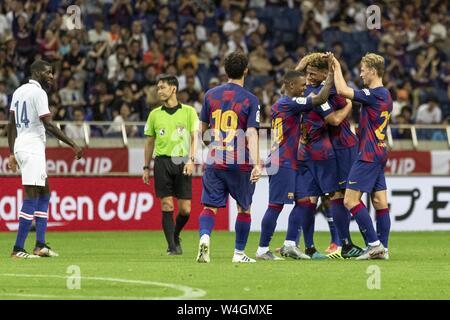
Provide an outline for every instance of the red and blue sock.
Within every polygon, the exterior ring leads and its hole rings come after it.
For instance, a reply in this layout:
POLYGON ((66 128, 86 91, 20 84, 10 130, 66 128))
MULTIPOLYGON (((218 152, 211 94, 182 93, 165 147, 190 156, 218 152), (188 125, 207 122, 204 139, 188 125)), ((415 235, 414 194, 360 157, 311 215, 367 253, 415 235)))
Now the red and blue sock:
POLYGON ((355 217, 355 219, 359 226, 361 231, 366 237, 369 244, 377 242, 379 240, 376 233, 373 225, 372 220, 367 209, 364 204, 361 202, 350 210, 351 214, 355 217))
POLYGON ((302 219, 304 207, 300 205, 300 202, 296 202, 296 204, 292 210, 289 216, 287 233, 286 238, 286 240, 291 241, 295 241, 298 246, 298 244, 300 236, 300 232, 302 225, 302 219))
POLYGON ((14 248, 14 251, 23 250, 24 248, 25 242, 32 224, 34 213, 37 207, 38 199, 25 199, 22 206, 21 210, 19 214, 19 224, 18 231, 14 248))
POLYGON ((259 243, 259 247, 269 247, 270 242, 272 238, 274 232, 276 228, 277 222, 279 215, 283 208, 283 204, 269 204, 268 208, 266 211, 261 223, 261 234, 259 243))
POLYGON ((377 234, 381 242, 385 248, 388 248, 388 240, 390 231, 391 223, 389 212, 389 208, 384 209, 376 210, 376 220, 377 234))
POLYGON ((215 221, 215 216, 214 211, 208 208, 204 208, 200 214, 199 219, 199 227, 200 237, 201 237, 206 234, 206 235, 210 236, 214 227, 215 221))
POLYGON ((237 216, 235 224, 236 239, 235 240, 235 249, 240 251, 244 251, 248 238, 250 230, 251 224, 251 215, 248 213, 240 212, 237 216))

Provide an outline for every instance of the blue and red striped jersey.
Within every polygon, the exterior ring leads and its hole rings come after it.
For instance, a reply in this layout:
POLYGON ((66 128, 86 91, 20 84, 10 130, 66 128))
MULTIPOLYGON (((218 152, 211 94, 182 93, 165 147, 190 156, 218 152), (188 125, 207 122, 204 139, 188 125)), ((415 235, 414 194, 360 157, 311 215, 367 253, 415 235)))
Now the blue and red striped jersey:
POLYGON ((354 100, 361 103, 362 105, 360 113, 359 130, 359 137, 360 141, 358 157, 359 160, 371 162, 387 162, 387 146, 385 140, 387 127, 392 109, 392 99, 389 90, 384 87, 378 87, 372 89, 354 90, 354 100))
POLYGON ((208 124, 211 131, 211 141, 208 154, 207 165, 219 170, 232 170, 251 171, 252 167, 249 158, 249 152, 245 134, 248 128, 259 128, 259 116, 260 108, 258 98, 247 90, 237 84, 227 83, 206 91, 200 116, 201 121, 208 124))
MULTIPOLYGON (((298 151, 298 160, 304 161, 313 160, 325 160, 335 158, 335 154, 331 142, 328 132, 328 127, 324 119, 324 118, 334 111, 327 102, 325 104, 315 107, 310 111, 302 115, 301 126, 301 134, 298 151)), ((305 91, 305 95, 315 92, 312 86, 308 85, 305 91)))
POLYGON ((295 169, 297 169, 297 152, 300 135, 300 113, 312 110, 312 98, 282 96, 278 100, 271 108, 272 128, 272 141, 271 152, 268 161, 268 165, 276 167, 285 167, 295 169))
MULTIPOLYGON (((328 125, 328 130, 330 138, 332 145, 335 150, 342 149, 350 148, 354 146, 358 143, 358 139, 356 135, 351 131, 351 127, 348 119, 344 119, 338 126, 328 125)), ((330 92, 328 102, 334 111, 340 110, 346 106, 346 99, 342 96, 337 94, 335 86, 333 86, 330 92)), ((321 88, 322 86, 318 87, 321 88)))

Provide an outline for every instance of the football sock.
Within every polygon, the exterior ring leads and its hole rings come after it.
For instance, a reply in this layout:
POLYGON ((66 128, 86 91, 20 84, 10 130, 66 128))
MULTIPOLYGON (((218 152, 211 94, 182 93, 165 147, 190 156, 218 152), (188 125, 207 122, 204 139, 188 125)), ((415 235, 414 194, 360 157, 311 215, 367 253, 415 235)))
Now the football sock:
POLYGON ((215 216, 214 212, 210 209, 208 208, 204 208, 200 214, 199 219, 199 227, 200 237, 201 237, 206 234, 206 235, 210 236, 214 226, 215 222, 215 216))
POLYGON ((250 230, 251 224, 251 215, 248 213, 240 212, 237 216, 235 224, 236 239, 235 240, 235 249, 238 251, 244 251, 248 238, 250 230))
POLYGON ((15 244, 14 251, 18 251, 20 249, 24 249, 25 242, 32 224, 33 216, 37 206, 38 199, 25 199, 23 203, 22 208, 19 214, 19 226, 15 244))
POLYGON ((336 244, 336 245, 340 246, 342 245, 338 231, 337 224, 334 220, 332 208, 324 208, 324 214, 327 220, 329 227, 330 234, 331 238, 331 242, 336 244))
POLYGON ((314 247, 314 239, 315 217, 316 204, 312 203, 308 200, 297 204, 300 206, 302 213, 302 227, 304 238, 306 248, 314 247))
POLYGON ((176 222, 175 226, 174 237, 177 238, 179 237, 181 231, 184 227, 188 221, 190 216, 189 214, 185 215, 178 213, 177 217, 176 218, 176 222))
POLYGON ((45 235, 47 227, 48 217, 48 211, 50 195, 41 195, 38 199, 36 210, 34 214, 35 215, 36 231, 36 243, 41 245, 46 243, 45 242, 45 235))
POLYGON ((164 232, 164 234, 170 250, 174 250, 175 249, 174 236, 174 228, 173 211, 163 211, 162 214, 162 224, 164 232))
POLYGON ((389 208, 384 209, 376 210, 376 218, 377 234, 380 240, 385 248, 388 248, 388 241, 391 224, 389 212, 389 208))
POLYGON ((350 215, 348 211, 345 207, 343 203, 343 199, 336 199, 331 201, 331 210, 334 223, 338 234, 342 244, 348 245, 351 243, 350 236, 349 228, 350 224, 350 215))
POLYGON ((364 204, 361 202, 350 210, 351 214, 354 216, 356 221, 362 230, 362 231, 366 236, 369 244, 373 246, 379 244, 378 238, 376 233, 370 216, 367 209, 364 204))
POLYGON ((261 223, 261 234, 260 236, 259 247, 268 247, 271 240, 274 232, 276 228, 277 222, 279 215, 283 208, 283 205, 277 204, 269 204, 268 208, 266 211, 261 223))
POLYGON ((306 210, 304 206, 302 206, 300 202, 296 202, 296 204, 290 213, 288 223, 288 227, 286 236, 286 240, 291 241, 298 243, 302 221, 303 211, 306 210))

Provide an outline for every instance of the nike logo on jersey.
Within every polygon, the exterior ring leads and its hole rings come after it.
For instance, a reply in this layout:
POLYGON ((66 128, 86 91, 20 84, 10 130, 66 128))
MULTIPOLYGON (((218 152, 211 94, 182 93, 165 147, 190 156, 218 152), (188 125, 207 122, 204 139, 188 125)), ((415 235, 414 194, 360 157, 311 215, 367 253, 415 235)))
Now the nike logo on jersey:
POLYGON ((346 180, 339 182, 339 185, 345 184, 346 182, 346 180))
POLYGON ((358 182, 350 181, 349 182, 350 185, 355 184, 358 182))

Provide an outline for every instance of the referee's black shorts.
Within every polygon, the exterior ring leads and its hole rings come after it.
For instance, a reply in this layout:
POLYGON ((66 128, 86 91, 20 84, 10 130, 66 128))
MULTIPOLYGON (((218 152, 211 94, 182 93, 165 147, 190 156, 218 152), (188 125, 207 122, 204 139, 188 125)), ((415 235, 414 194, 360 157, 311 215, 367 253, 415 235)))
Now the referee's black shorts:
POLYGON ((154 183, 157 197, 162 198, 170 196, 173 196, 179 199, 192 199, 192 177, 190 176, 183 175, 183 170, 187 159, 179 158, 174 159, 167 156, 156 156, 154 164, 154 183))

